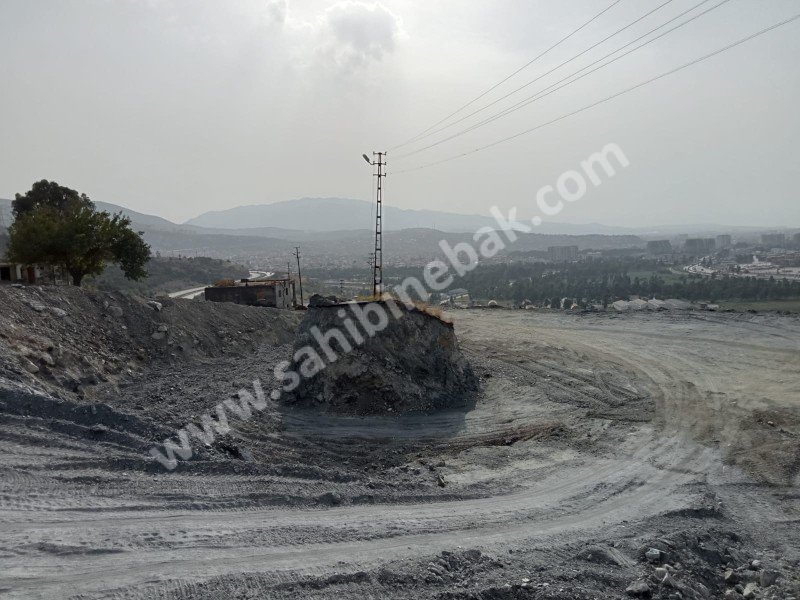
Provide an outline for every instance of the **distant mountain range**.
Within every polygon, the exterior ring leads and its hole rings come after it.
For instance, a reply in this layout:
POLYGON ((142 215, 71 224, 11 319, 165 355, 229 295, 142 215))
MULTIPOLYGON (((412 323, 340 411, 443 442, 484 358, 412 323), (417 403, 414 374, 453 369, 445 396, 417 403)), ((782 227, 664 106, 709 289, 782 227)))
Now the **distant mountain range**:
MULTIPOLYGON (((220 229, 239 229, 273 227, 309 232, 325 232, 373 228, 374 203, 362 200, 330 197, 326 198, 304 198, 267 204, 240 206, 224 210, 207 212, 187 221, 186 225, 220 229)), ((417 228, 433 229, 445 232, 472 232, 484 226, 497 227, 496 221, 490 216, 451 213, 431 210, 402 209, 385 204, 383 208, 383 223, 385 232, 417 228)), ((546 223, 536 230, 545 233, 572 234, 631 234, 633 229, 596 224, 580 225, 561 223, 546 223)))
MULTIPOLYGON (((142 213, 111 203, 94 201, 98 209, 114 213, 120 211, 131 219, 137 228, 150 232, 257 237, 293 241, 342 239, 350 237, 357 231, 368 231, 373 228, 374 204, 363 200, 340 198, 303 198, 269 204, 239 206, 229 209, 204 213, 183 223, 176 223, 158 216, 142 213)), ((714 224, 672 225, 649 227, 622 227, 599 224, 573 224, 546 221, 534 231, 539 234, 564 235, 640 235, 647 238, 672 236, 683 233, 693 236, 712 235, 719 233, 753 234, 775 228, 734 226, 728 227, 714 224)), ((412 229, 429 229, 442 232, 459 233, 473 232, 484 226, 497 227, 495 220, 489 216, 460 214, 429 210, 402 209, 386 205, 383 210, 384 230, 388 232, 412 229)), ((0 213, 7 227, 11 221, 11 199, 0 199, 0 213)))

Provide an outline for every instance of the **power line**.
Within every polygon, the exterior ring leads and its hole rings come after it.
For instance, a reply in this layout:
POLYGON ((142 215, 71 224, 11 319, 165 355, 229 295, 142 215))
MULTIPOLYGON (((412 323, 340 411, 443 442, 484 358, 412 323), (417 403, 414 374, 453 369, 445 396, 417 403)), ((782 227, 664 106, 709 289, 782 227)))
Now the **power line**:
POLYGON ((787 24, 800 19, 800 13, 787 19, 738 40, 724 47, 633 86, 576 110, 536 126, 477 148, 430 163, 395 172, 397 174, 419 170, 461 158, 512 140, 586 111, 669 76, 727 51, 787 24))
POLYGON ((622 0, 615 0, 611 5, 596 14, 577 28, 522 66, 459 108, 455 111, 408 140, 388 149, 393 150, 402 147, 417 140, 422 136, 451 118, 452 117, 493 91, 501 85, 534 63, 554 49, 569 39, 596 20, 620 2, 622 0))
POLYGON ((683 12, 664 23, 576 71, 545 88, 507 108, 483 120, 438 141, 398 156, 397 159, 405 158, 437 146, 515 112, 562 89, 652 43, 696 20, 730 1, 724 0, 651 39, 637 46, 601 65, 569 81, 566 81, 573 77, 637 42, 711 0, 702 0, 701 2, 683 12))
MULTIPOLYGON (((601 40, 528 82, 470 113, 442 127, 417 136, 413 141, 418 141, 429 137, 445 130, 495 105, 505 99, 510 97, 584 55, 607 41, 640 22, 672 2, 674 0, 667 0, 650 11, 612 33, 601 40)), ((397 155, 398 159, 408 155, 408 154, 397 155)), ((710 0, 704 0, 700 3, 706 2, 710 0)), ((402 143, 399 147, 407 145, 402 143)))

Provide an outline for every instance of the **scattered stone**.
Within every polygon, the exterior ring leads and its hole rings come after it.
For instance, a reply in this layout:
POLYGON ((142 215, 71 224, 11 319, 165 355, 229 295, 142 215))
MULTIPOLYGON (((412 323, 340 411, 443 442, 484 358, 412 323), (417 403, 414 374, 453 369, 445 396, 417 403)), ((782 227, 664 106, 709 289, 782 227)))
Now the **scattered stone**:
POLYGON ((157 312, 159 312, 163 309, 163 304, 159 302, 152 300, 148 301, 147 300, 147 305, 151 308, 157 312))
POLYGON ((757 570, 761 569, 762 565, 761 561, 757 559, 755 559, 751 561, 750 566, 753 570, 757 570))
POLYGON ((732 569, 727 569, 722 579, 729 585, 733 585, 739 582, 739 576, 736 571, 732 569))
POLYGON ((677 587, 674 579, 668 572, 661 581, 661 585, 665 587, 670 587, 672 588, 677 587))
POLYGON ((37 312, 42 312, 46 310, 46 306, 43 304, 34 300, 29 300, 27 303, 30 308, 37 312))
POLYGON ((329 491, 317 497, 317 503, 324 504, 330 506, 336 506, 342 504, 342 499, 341 495, 333 491, 329 491))
POLYGON ((95 424, 90 427, 90 433, 97 435, 101 435, 106 433, 110 430, 108 427, 102 424, 95 424))
POLYGON ((641 597, 645 598, 651 596, 651 590, 649 586, 644 580, 639 580, 632 583, 626 588, 625 593, 630 596, 635 597, 641 597))
POLYGON ((769 570, 762 570, 760 578, 760 583, 761 587, 769 587, 775 584, 780 575, 777 571, 769 570))
POLYGON ((645 552, 645 556, 648 561, 652 563, 656 563, 661 561, 662 552, 655 548, 650 548, 645 552))
POLYGON ((437 483, 439 487, 444 487, 448 484, 444 478, 440 473, 437 477, 437 483))
POLYGON ((660 567, 655 569, 655 575, 656 579, 660 582, 662 582, 667 575, 668 575, 668 573, 667 569, 663 567, 660 567))
POLYGON ((121 318, 124 314, 122 308, 118 306, 114 305, 112 305, 108 307, 108 311, 113 317, 117 318, 121 318))
POLYGON ((158 332, 154 332, 151 336, 152 339, 157 341, 159 340, 163 340, 166 336, 167 335, 163 332, 159 331, 158 332))
POLYGON ((64 310, 60 308, 56 307, 49 307, 49 311, 54 315, 59 318, 63 318, 67 316, 67 312, 64 310))
POLYGON ((463 555, 466 560, 472 561, 476 561, 480 559, 482 555, 481 551, 477 549, 471 549, 464 551, 463 555))
POLYGON ((161 324, 157 327, 157 331, 160 332, 167 332, 168 330, 168 326, 165 324, 161 324))
POLYGON ((745 599, 752 599, 757 597, 758 587, 757 583, 751 582, 746 585, 744 589, 742 594, 745 599))
POLYGON ((56 361, 55 360, 50 354, 46 353, 42 353, 40 356, 40 361, 44 363, 49 366, 55 366, 56 361))

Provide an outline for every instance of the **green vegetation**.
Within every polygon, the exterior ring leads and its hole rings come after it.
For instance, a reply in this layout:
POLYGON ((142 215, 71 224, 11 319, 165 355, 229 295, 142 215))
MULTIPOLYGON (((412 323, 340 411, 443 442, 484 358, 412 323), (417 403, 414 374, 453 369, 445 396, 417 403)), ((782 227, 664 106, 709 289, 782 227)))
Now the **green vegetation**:
POLYGON ((172 292, 211 284, 222 279, 237 279, 248 277, 249 271, 245 266, 228 261, 203 257, 187 258, 168 258, 154 257, 148 264, 148 276, 138 281, 132 281, 126 278, 124 272, 118 267, 110 267, 103 273, 90 281, 91 285, 104 290, 117 290, 148 295, 172 292))
POLYGON ((149 259, 149 247, 138 233, 130 228, 130 219, 121 215, 96 211, 92 202, 87 196, 53 182, 43 180, 35 183, 25 195, 17 194, 13 204, 14 222, 9 229, 7 256, 10 261, 28 264, 43 264, 60 267, 71 276, 74 285, 80 286, 84 276, 102 273, 108 263, 117 263, 127 279, 135 280, 147 276, 144 266, 149 259))
POLYGON ((746 300, 784 300, 800 298, 800 283, 785 280, 724 277, 714 278, 670 273, 662 264, 652 260, 636 258, 618 258, 560 265, 517 263, 480 266, 465 276, 456 286, 468 289, 473 298, 489 298, 521 302, 526 299, 539 303, 566 297, 593 302, 609 302, 634 296, 718 301, 727 299, 746 300))

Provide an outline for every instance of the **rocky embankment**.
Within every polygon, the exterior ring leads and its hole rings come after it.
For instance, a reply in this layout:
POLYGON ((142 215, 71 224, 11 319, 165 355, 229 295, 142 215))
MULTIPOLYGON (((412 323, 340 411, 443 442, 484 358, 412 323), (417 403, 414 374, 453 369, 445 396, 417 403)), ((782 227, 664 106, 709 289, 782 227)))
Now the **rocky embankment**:
MULTIPOLYGON (((311 308, 299 326, 295 346, 295 356, 291 368, 301 374, 309 356, 301 351, 311 347, 327 366, 313 377, 301 377, 299 388, 285 398, 287 403, 346 414, 427 413, 450 408, 462 408, 469 405, 478 386, 478 380, 460 350, 452 324, 426 311, 397 304, 398 316, 394 316, 385 303, 371 303, 383 309, 387 324, 372 336, 366 335, 366 328, 355 315, 370 305, 346 304, 311 308), (341 332, 350 348, 343 347, 342 340, 332 337, 331 331, 341 332), (322 342, 320 337, 328 335, 331 342, 322 342), (350 329, 358 323, 358 335, 350 329)), ((370 322, 379 323, 377 317, 372 313, 370 322)))
POLYGON ((162 298, 154 301, 118 293, 93 292, 66 286, 1 286, 0 294, 0 377, 64 398, 89 399, 106 394, 122 381, 138 379, 151 367, 161 364, 180 363, 205 358, 251 353, 263 341, 275 345, 291 342, 298 316, 291 312, 213 303, 202 303, 162 298))

